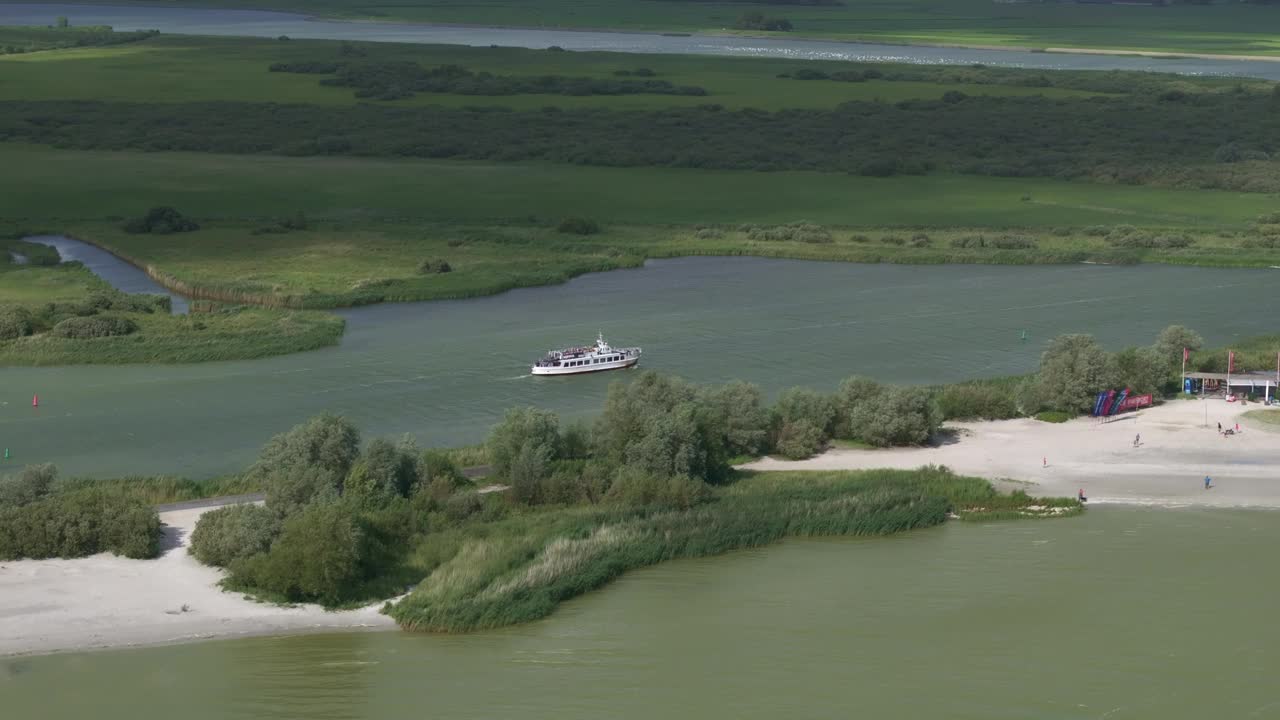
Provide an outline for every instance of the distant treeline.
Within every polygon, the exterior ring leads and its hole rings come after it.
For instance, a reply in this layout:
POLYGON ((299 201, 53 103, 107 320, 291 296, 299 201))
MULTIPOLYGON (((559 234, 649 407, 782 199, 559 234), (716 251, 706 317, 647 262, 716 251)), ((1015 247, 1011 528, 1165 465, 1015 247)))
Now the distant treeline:
POLYGON ((661 94, 703 96, 708 93, 703 87, 677 86, 662 80, 626 80, 550 75, 535 76, 497 75, 486 72, 474 72, 453 63, 429 69, 411 61, 354 62, 303 61, 274 63, 270 67, 271 72, 281 72, 336 75, 320 82, 325 85, 355 88, 355 97, 388 100, 407 98, 417 92, 488 96, 500 96, 522 94, 553 94, 577 96, 602 95, 661 94))
POLYGON ((113 45, 135 42, 157 35, 158 31, 115 32, 108 26, 62 27, 47 27, 5 26, 0 28, 0 55, 17 54, 47 50, 80 47, 113 45))
POLYGON ((0 140, 42 143, 64 148, 309 155, 399 156, 507 161, 535 161, 621 167, 656 166, 774 171, 811 170, 881 176, 945 171, 991 176, 1077 178, 1134 184, 1261 191, 1280 191, 1280 176, 1271 160, 1280 148, 1280 93, 1168 91, 1162 94, 1078 99, 970 96, 951 91, 945 99, 846 103, 832 110, 726 110, 717 105, 625 112, 597 109, 514 112, 504 108, 385 107, 372 105, 327 108, 322 113, 309 106, 222 102, 166 104, 61 101, 0 103, 0 140))

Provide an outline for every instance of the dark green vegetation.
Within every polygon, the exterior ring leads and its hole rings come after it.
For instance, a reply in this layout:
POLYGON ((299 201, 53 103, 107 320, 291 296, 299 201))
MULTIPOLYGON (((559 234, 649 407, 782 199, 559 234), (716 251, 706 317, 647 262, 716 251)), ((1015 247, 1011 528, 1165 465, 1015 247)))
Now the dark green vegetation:
POLYGON ((0 55, 9 55, 59 49, 94 47, 127 44, 147 39, 156 35, 155 31, 131 32, 113 32, 110 27, 93 26, 85 27, 70 27, 65 25, 52 27, 0 26, 0 55))
POLYGON ((756 451, 769 442, 772 424, 786 421, 763 410, 750 385, 699 389, 648 373, 633 385, 613 385, 604 416, 592 427, 560 428, 556 416, 530 408, 512 410, 487 443, 496 478, 509 483, 497 492, 477 492, 444 454, 377 439, 362 449, 357 429, 343 419, 324 415, 271 440, 243 481, 266 489, 266 506, 230 506, 206 512, 193 534, 191 552, 203 562, 228 568, 227 587, 282 601, 317 601, 330 606, 350 605, 396 594, 407 584, 422 581, 415 592, 389 611, 406 629, 464 631, 529 621, 549 614, 559 602, 603 585, 625 571, 673 558, 702 556, 773 542, 788 536, 880 535, 939 524, 951 512, 976 519, 1061 516, 1081 511, 1075 500, 1037 500, 1022 494, 1000 495, 984 480, 957 477, 942 467, 909 472, 734 474, 726 464, 730 451, 756 451))
MULTIPOLYGON (((1044 89, 1055 85, 1112 95, 1074 98, 988 96, 955 89, 932 98, 897 101, 853 100, 830 108, 769 112, 711 104, 651 111, 602 108, 522 110, 496 105, 453 107, 362 104, 316 112, 311 106, 239 102, 8 101, 0 103, 0 139, 45 144, 62 148, 334 156, 338 155, 564 163, 619 167, 666 167, 741 170, 837 172, 876 177, 944 172, 1001 177, 1084 179, 1101 182, 1264 192, 1278 190, 1273 141, 1280 129, 1280 98, 1264 83, 1230 85, 1159 76, 1073 73, 1057 81, 1051 73, 990 69, 875 68, 884 80, 901 84, 949 78, 959 85, 1007 84, 1044 89)), ((406 51, 369 45, 361 62, 337 62, 341 55, 328 48, 304 63, 277 63, 272 67, 336 71, 328 83, 357 88, 360 96, 394 99, 418 92, 500 96, 552 92, 574 95, 613 94, 659 82, 604 79, 574 84, 553 76, 477 75, 454 65, 430 70, 399 59, 406 51)), ((850 83, 828 79, 805 82, 846 86, 850 83)))
POLYGON ((107 552, 138 559, 155 557, 158 553, 161 534, 160 524, 155 510, 145 502, 94 484, 59 483, 52 465, 29 466, 17 474, 0 476, 0 560, 32 559, 55 557, 72 558, 107 552))
MULTIPOLYGON (((1060 1, 1010 3, 985 0, 770 0, 730 3, 681 0, 638 2, 631 0, 503 0, 484 3, 460 3, 449 0, 417 0, 399 3, 371 0, 199 0, 198 6, 253 9, 268 8, 343 18, 507 26, 605 28, 658 31, 729 32, 743 14, 754 12, 787 18, 795 35, 894 43, 1024 47, 1070 47, 1135 49, 1187 53, 1280 54, 1275 34, 1278 10, 1272 0, 1202 2, 1195 0, 1173 2, 1166 8, 1124 3, 1083 3, 1060 1)), ((108 5, 114 0, 90 0, 108 5)))

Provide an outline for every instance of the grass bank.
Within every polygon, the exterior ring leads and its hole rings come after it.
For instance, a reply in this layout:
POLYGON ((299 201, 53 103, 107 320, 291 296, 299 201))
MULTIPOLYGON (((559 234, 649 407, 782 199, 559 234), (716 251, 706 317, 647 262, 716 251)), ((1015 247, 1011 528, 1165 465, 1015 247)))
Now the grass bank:
MULTIPOLYGON (((484 4, 431 0, 395 5, 376 0, 201 0, 198 5, 209 7, 282 10, 345 19, 530 27, 597 28, 646 31, 731 32, 740 15, 753 10, 789 19, 794 30, 779 35, 904 44, 939 44, 1004 47, 1073 47, 1255 55, 1280 55, 1280 41, 1264 28, 1276 26, 1277 16, 1275 6, 1232 2, 1208 4, 1179 3, 1165 7, 1120 4, 1032 3, 994 3, 987 0, 891 0, 887 3, 856 0, 826 4, 728 4, 680 0, 665 2, 630 2, 626 0, 500 0, 484 4)), ((111 4, 119 0, 86 0, 94 4, 111 4)), ((157 5, 169 4, 160 0, 143 0, 157 5)))
POLYGON ((561 508, 520 514, 494 521, 469 523, 432 534, 414 550, 408 561, 427 575, 410 595, 389 608, 388 612, 405 629, 438 632, 467 632, 527 622, 548 616, 562 602, 605 585, 627 571, 675 559, 701 557, 770 544, 788 537, 847 536, 881 536, 941 524, 952 510, 967 520, 1071 515, 1083 511, 1074 499, 1036 500, 1021 494, 1000 496, 985 479, 958 477, 938 467, 913 471, 870 471, 850 473, 756 473, 715 491, 712 501, 686 509, 585 507, 561 508))

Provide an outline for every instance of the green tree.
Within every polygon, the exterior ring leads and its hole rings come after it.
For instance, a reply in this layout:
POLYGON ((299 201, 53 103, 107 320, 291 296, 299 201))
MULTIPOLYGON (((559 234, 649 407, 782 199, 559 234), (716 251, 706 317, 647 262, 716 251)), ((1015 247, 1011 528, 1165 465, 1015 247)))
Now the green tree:
POLYGON ((201 516, 191 536, 190 553, 203 564, 224 567, 237 560, 266 552, 280 530, 279 520, 272 511, 261 505, 247 503, 225 506, 208 511, 201 516))
POLYGON ((19 507, 38 501, 49 495, 57 476, 56 466, 50 464, 27 466, 16 475, 0 476, 0 507, 19 507))
POLYGON ((1166 375, 1171 377, 1179 372, 1181 368, 1184 348, 1193 353, 1203 347, 1203 338, 1193 330, 1179 325, 1171 325, 1161 331, 1152 347, 1156 357, 1165 369, 1166 375))
POLYGON ((808 388, 794 387, 783 392, 778 398, 773 407, 773 414, 778 427, 786 424, 804 420, 820 431, 824 440, 829 437, 836 414, 834 405, 830 399, 808 388))
POLYGON ((407 497, 418 478, 418 470, 415 454, 412 449, 396 445, 381 438, 372 441, 352 467, 343 485, 343 494, 358 500, 366 505, 384 505, 395 497, 407 497))
POLYGON ((550 473, 550 448, 531 439, 526 442, 511 460, 507 475, 513 499, 526 504, 533 504, 545 501, 543 497, 542 486, 550 473))
POLYGON ((850 428, 850 419, 857 407, 878 397, 885 391, 885 386, 868 378, 857 376, 851 376, 843 381, 832 400, 833 408, 835 417, 832 430, 835 436, 848 439, 854 437, 850 428))
POLYGON ((502 422, 493 428, 487 442, 494 474, 509 478, 515 461, 528 444, 532 448, 531 452, 544 456, 549 461, 561 456, 561 446, 558 415, 531 407, 517 407, 507 411, 502 422))
POLYGON ((69 20, 66 16, 58 16, 56 19, 56 27, 62 29, 70 27, 69 20))
POLYGON ((776 450, 786 458, 794 460, 804 459, 812 456, 822 449, 825 441, 822 431, 807 419, 802 418, 797 420, 783 423, 780 428, 776 445, 776 450))
POLYGON ((249 480, 258 482, 264 487, 268 506, 280 515, 292 514, 316 499, 332 499, 341 495, 344 481, 359 455, 359 432, 349 420, 330 414, 323 414, 272 438, 263 449, 258 460, 247 473, 249 480))
POLYGON ((1083 413, 1091 410, 1098 392, 1115 386, 1118 380, 1114 365, 1108 355, 1092 336, 1081 334, 1066 334, 1054 339, 1042 355, 1038 383, 1038 394, 1041 402, 1052 409, 1075 413, 1083 413))
POLYGON ((770 421, 770 415, 763 403, 762 393, 757 385, 741 381, 735 381, 712 389, 703 394, 702 401, 709 409, 716 430, 722 435, 726 452, 733 456, 756 456, 767 450, 770 421))
POLYGON ((920 445, 928 442, 941 425, 941 414, 934 400, 928 391, 922 388, 904 387, 892 387, 878 395, 858 405, 850 418, 850 429, 854 438, 878 447, 910 445, 920 445))
POLYGON ((341 503, 315 503, 286 520, 282 530, 269 552, 237 561, 231 564, 231 580, 233 585, 253 587, 277 594, 293 601, 318 601, 333 605, 348 597, 365 577, 367 548, 364 533, 357 523, 350 508, 341 503))
POLYGON ((1138 394, 1159 392, 1171 377, 1168 364, 1155 348, 1128 348, 1114 355, 1113 360, 1119 384, 1138 394))

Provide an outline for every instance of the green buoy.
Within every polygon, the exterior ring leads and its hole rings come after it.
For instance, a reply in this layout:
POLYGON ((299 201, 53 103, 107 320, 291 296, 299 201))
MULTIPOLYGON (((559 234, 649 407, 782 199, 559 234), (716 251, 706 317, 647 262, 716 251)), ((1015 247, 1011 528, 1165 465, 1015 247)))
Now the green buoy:
POLYGON ((10 452, 8 448, 5 448, 4 453, 4 459, 6 460, 10 459, 10 452))
POLYGON ((1026 341, 1028 337, 1027 334, 1026 330, 1023 330, 1021 334, 1021 339, 1022 341, 1026 341))

